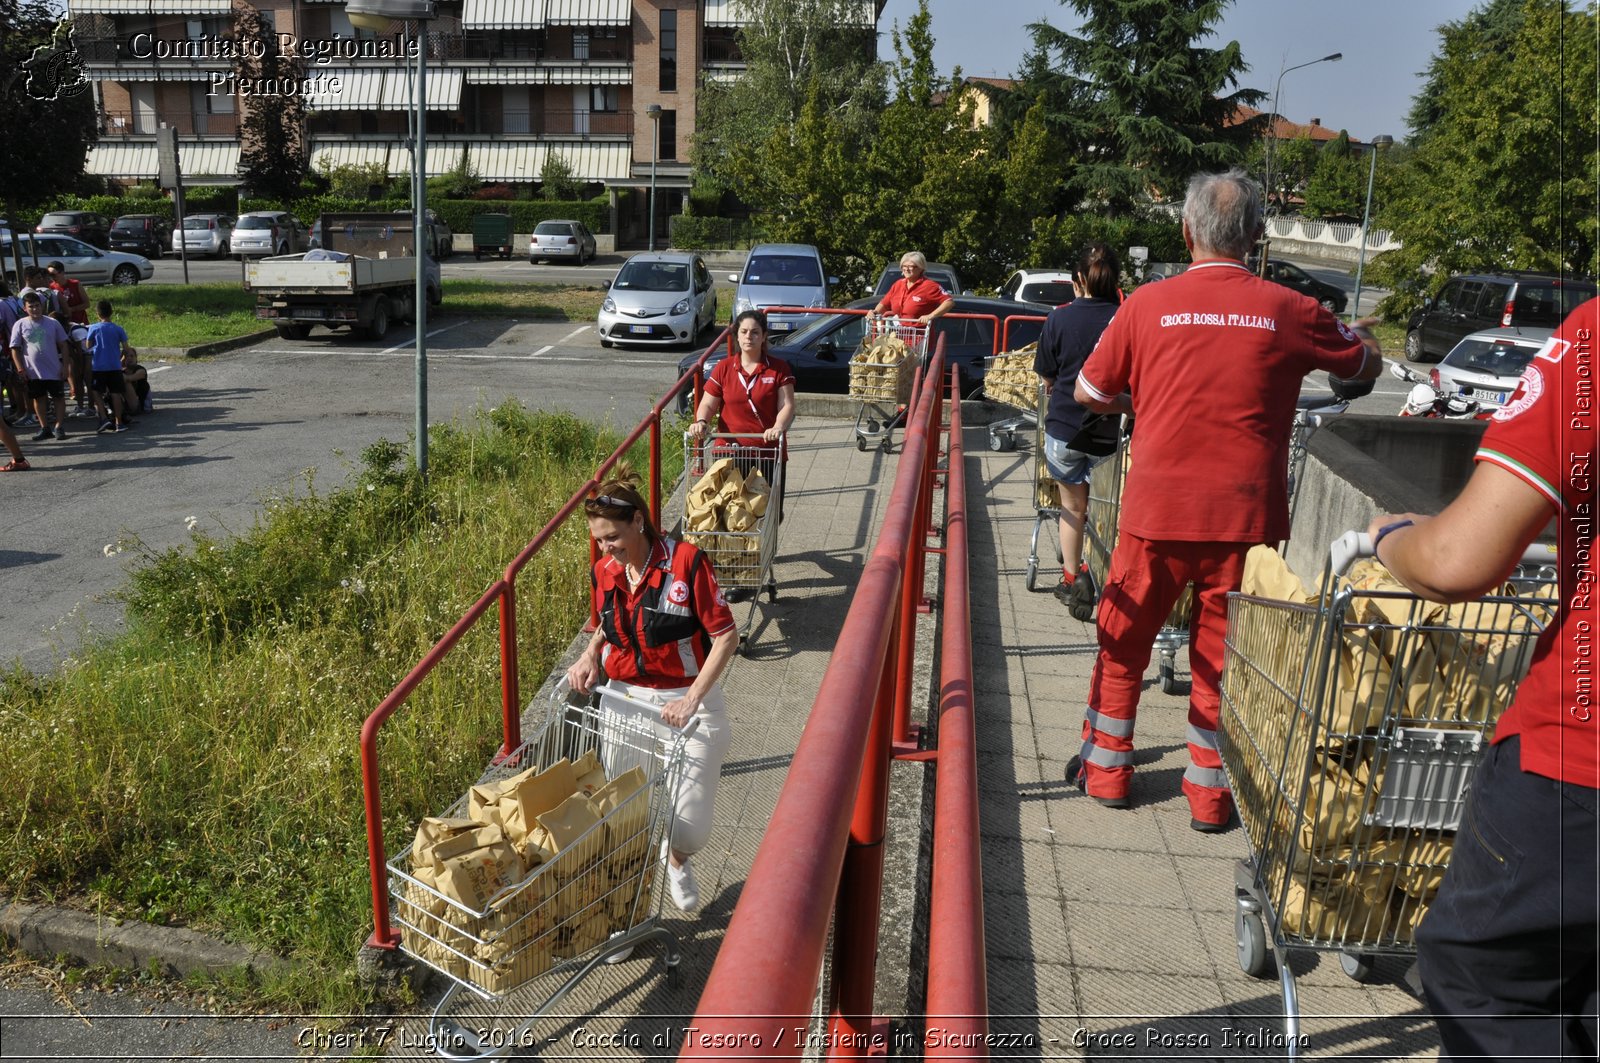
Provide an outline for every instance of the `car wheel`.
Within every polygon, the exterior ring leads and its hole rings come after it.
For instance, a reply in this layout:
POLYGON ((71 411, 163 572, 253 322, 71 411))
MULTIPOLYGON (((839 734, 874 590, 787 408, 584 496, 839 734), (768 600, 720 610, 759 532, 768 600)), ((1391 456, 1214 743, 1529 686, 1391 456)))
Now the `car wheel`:
POLYGON ((134 285, 139 282, 138 270, 130 264, 124 264, 118 266, 114 271, 111 278, 113 284, 121 286, 134 285))
POLYGON ((1405 358, 1409 362, 1415 363, 1423 361, 1420 339, 1420 333, 1417 329, 1407 333, 1404 343, 1405 358))
POLYGON ((1339 313, 1343 311, 1343 307, 1337 300, 1332 297, 1323 297, 1320 301, 1321 306, 1333 313, 1339 313))
POLYGON ((230 253, 230 246, 228 242, 225 241, 220 245, 217 257, 227 257, 230 253))
POLYGON ((371 322, 366 331, 368 338, 381 341, 386 335, 389 327, 389 313, 388 300, 380 296, 373 311, 371 322))
POLYGON ((311 325, 303 323, 278 323, 276 327, 277 334, 282 338, 288 340, 304 340, 310 335, 311 325))
POLYGON ((609 349, 613 347, 613 342, 610 340, 602 336, 600 339, 600 345, 604 348, 609 349))

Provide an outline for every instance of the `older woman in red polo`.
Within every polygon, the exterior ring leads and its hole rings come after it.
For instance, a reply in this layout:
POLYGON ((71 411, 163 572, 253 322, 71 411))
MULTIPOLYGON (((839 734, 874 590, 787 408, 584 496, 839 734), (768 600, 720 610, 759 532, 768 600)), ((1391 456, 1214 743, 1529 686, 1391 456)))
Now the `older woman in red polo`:
POLYGON ((671 833, 663 845, 670 893, 678 908, 688 911, 700 904, 700 889, 690 863, 709 838, 721 765, 731 738, 719 679, 739 643, 736 626, 709 562, 697 547, 665 537, 654 527, 634 474, 624 469, 584 503, 590 532, 601 554, 592 571, 592 601, 599 623, 593 637, 565 676, 573 690, 585 694, 598 687, 604 708, 623 717, 639 716, 641 703, 653 707, 650 725, 675 732, 697 716, 698 726, 685 743, 683 773, 671 833))

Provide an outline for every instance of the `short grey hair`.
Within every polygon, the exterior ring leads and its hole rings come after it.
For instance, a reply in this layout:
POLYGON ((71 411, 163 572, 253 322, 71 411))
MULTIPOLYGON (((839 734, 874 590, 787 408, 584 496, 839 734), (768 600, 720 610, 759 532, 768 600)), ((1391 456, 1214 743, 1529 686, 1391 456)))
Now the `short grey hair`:
POLYGON ((1195 247, 1242 260, 1249 255, 1262 231, 1262 188, 1242 170, 1235 168, 1223 173, 1198 173, 1190 180, 1183 209, 1183 217, 1195 247))
POLYGON ((921 269, 926 271, 927 261, 923 253, 919 251, 908 251, 901 256, 899 264, 904 265, 908 260, 921 269))

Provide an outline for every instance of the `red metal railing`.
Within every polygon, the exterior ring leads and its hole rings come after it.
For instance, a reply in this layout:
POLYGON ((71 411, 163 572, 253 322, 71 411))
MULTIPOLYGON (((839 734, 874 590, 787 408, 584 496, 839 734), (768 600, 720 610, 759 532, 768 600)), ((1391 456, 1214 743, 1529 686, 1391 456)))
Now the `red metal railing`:
POLYGON ((497 579, 366 719, 361 732, 360 747, 375 930, 366 944, 387 949, 397 948, 400 938, 389 922, 388 885, 382 825, 380 771, 377 742, 384 723, 491 608, 498 603, 503 737, 500 756, 508 755, 520 745, 520 685, 516 631, 516 577, 547 544, 640 438, 649 433, 649 503, 652 517, 659 525, 661 494, 661 418, 673 400, 702 375, 702 365, 715 349, 730 339, 726 329, 690 370, 667 392, 579 490, 573 494, 529 544, 507 566, 501 578, 497 579))
POLYGON ((1042 315, 1023 314, 1010 315, 1005 318, 1003 328, 999 334, 1000 340, 995 353, 1011 350, 1010 333, 1012 323, 1018 321, 1043 322, 1047 319, 1042 315))

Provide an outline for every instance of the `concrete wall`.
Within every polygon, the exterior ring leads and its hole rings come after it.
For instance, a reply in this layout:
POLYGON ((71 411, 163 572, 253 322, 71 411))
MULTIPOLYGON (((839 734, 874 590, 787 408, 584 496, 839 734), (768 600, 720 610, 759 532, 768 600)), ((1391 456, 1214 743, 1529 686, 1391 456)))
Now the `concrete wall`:
MULTIPOLYGON (((1274 253, 1319 257, 1356 264, 1360 256, 1361 238, 1360 225, 1351 223, 1329 222, 1297 216, 1279 216, 1267 220, 1267 232, 1274 253)), ((1367 261, 1380 252, 1395 249, 1401 246, 1390 231, 1374 229, 1367 234, 1367 261)))

